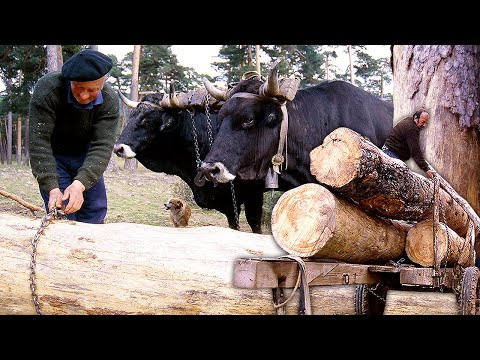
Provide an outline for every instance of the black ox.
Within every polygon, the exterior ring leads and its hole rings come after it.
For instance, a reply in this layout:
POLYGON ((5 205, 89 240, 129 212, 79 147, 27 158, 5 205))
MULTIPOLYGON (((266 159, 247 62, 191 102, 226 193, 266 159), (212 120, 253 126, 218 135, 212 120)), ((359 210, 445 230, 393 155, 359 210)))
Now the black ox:
POLYGON ((257 76, 241 81, 228 91, 223 91, 214 87, 208 80, 204 79, 204 85, 212 96, 225 101, 218 114, 221 125, 212 147, 202 163, 200 170, 208 180, 221 183, 235 179, 255 180, 265 178, 269 170, 271 175, 272 159, 278 167, 280 190, 287 190, 305 183, 318 182, 310 171, 310 151, 323 143, 324 138, 334 130, 340 127, 347 127, 370 139, 378 148, 382 146, 393 125, 393 105, 356 86, 343 81, 327 81, 315 86, 297 91, 298 85, 286 78, 278 79, 278 60, 271 68, 267 80, 263 81, 257 76), (288 120, 283 125, 286 130, 281 137, 282 120, 288 120), (279 149, 280 140, 284 143, 279 149), (286 181, 287 187, 282 188, 286 181), (280 155, 274 158, 278 151, 280 155))
POLYGON ((226 216, 230 228, 238 230, 238 216, 242 203, 245 207, 245 216, 249 225, 254 233, 261 233, 264 181, 248 182, 237 180, 233 181, 233 196, 231 184, 222 184, 218 186, 208 183, 201 187, 195 185, 195 179, 200 161, 207 153, 219 127, 217 112, 213 108, 221 103, 216 100, 210 104, 211 108, 206 111, 205 106, 190 105, 192 96, 196 96, 195 104, 205 104, 209 107, 208 95, 204 89, 204 96, 194 93, 187 97, 185 93, 164 95, 159 93, 150 94, 143 97, 140 102, 134 102, 126 98, 120 93, 122 100, 133 109, 130 114, 128 122, 118 139, 114 147, 114 151, 117 156, 125 158, 135 158, 149 170, 179 176, 192 190, 195 202, 199 207, 218 210, 226 216), (237 205, 234 209, 234 200, 237 205))

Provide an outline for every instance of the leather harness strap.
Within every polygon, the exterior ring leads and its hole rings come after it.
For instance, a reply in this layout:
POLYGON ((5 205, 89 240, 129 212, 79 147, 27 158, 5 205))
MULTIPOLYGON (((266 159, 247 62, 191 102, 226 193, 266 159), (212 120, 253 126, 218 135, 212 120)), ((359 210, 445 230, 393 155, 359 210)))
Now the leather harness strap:
MULTIPOLYGON (((290 255, 284 255, 279 258, 289 258, 297 262, 299 266, 300 291, 299 308, 299 314, 304 315, 312 315, 310 294, 309 287, 306 276, 306 266, 302 258, 298 256, 290 255)), ((292 292, 292 296, 295 291, 298 285, 298 280, 297 284, 292 292)), ((292 297, 290 296, 287 301, 292 297)))

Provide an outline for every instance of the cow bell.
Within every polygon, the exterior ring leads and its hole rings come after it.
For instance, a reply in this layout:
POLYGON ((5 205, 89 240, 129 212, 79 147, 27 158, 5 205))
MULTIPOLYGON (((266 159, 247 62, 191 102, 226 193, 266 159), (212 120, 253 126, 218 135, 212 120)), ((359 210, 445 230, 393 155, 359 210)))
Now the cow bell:
POLYGON ((278 174, 274 171, 273 171, 271 167, 268 170, 268 172, 265 179, 265 188, 271 189, 275 189, 278 188, 278 174))

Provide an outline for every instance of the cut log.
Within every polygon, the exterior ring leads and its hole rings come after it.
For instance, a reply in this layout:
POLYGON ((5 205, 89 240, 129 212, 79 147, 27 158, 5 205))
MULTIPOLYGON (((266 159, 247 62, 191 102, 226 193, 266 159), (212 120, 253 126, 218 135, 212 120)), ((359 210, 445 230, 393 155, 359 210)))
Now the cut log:
POLYGON ((383 315, 461 315, 459 305, 456 297, 454 293, 429 292, 419 291, 412 291, 390 290, 387 293, 384 311, 383 315))
MULTIPOLYGON (((240 258, 282 256, 286 253, 277 245, 272 236, 235 231, 228 228, 211 226, 192 228, 176 228, 127 223, 117 223, 97 225, 61 220, 53 220, 39 237, 36 259, 36 280, 38 300, 43 314, 145 314, 168 315, 224 314, 237 315, 272 315, 276 313, 272 289, 242 289, 233 287, 233 269, 235 261, 240 258)), ((41 218, 30 218, 0 212, 0 315, 36 315, 30 287, 31 242, 41 224, 41 218)), ((354 314, 354 286, 314 286, 310 291, 313 314, 354 314)), ((298 315, 299 295, 298 289, 285 305, 285 315, 298 315)), ((288 288, 283 291, 285 301, 294 289, 288 288)))
MULTIPOLYGON (((376 215, 393 219, 417 221, 433 218, 433 207, 434 185, 432 181, 421 175, 411 171, 403 161, 389 157, 380 149, 368 140, 352 130, 345 128, 338 128, 326 137, 323 144, 312 150, 310 154, 311 163, 310 168, 311 172, 319 182, 352 200, 361 208, 368 212, 376 215)), ((469 216, 463 209, 444 189, 440 188, 439 193, 440 206, 444 209, 447 226, 463 237, 467 234, 469 216)))
MULTIPOLYGON (((236 231, 228 228, 210 226, 193 228, 173 228, 129 223, 91 224, 62 220, 53 220, 39 237, 36 258, 36 290, 42 314, 230 314, 275 314, 271 289, 252 290, 235 288, 231 285, 233 277, 233 266, 237 257, 285 255, 271 236, 236 231)), ((0 213, 0 314, 36 314, 30 287, 31 242, 40 226, 41 219, 0 213)), ((294 314, 298 312, 298 305, 292 301, 287 306, 287 313, 294 314)))
POLYGON ((393 225, 390 221, 371 216, 367 214, 356 206, 337 196, 320 184, 308 183, 292 189, 282 194, 273 209, 272 214, 271 227, 274 238, 281 248, 290 254, 303 257, 310 257, 332 259, 354 263, 377 264, 398 259, 404 251, 406 235, 406 231, 400 227, 393 225))
POLYGON ((407 233, 405 249, 407 255, 411 261, 422 266, 428 267, 437 264, 442 266, 459 264, 463 266, 468 265, 470 251, 472 251, 470 242, 461 237, 452 230, 443 224, 439 224, 436 251, 434 246, 435 242, 434 237, 433 220, 424 220, 415 224, 407 233), (438 260, 435 263, 435 252, 438 260))

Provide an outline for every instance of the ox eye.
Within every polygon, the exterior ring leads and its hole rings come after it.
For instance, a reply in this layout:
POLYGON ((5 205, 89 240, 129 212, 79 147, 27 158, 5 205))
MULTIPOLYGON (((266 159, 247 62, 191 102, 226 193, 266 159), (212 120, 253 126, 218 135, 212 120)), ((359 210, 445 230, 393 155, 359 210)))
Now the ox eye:
POLYGON ((242 123, 241 127, 244 129, 246 129, 252 127, 254 124, 254 119, 255 118, 251 117, 246 120, 246 121, 242 123))

